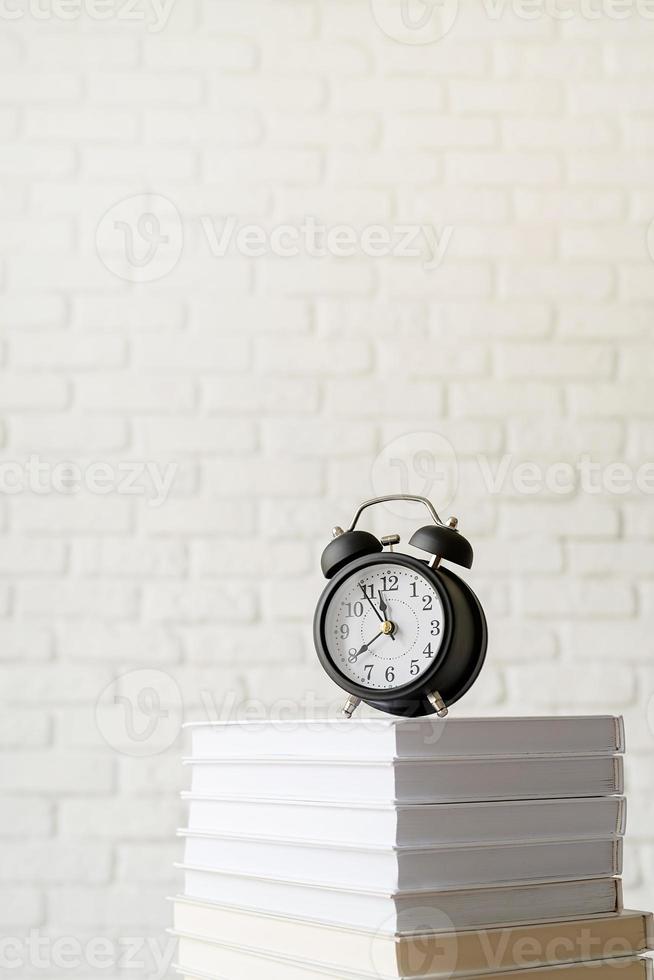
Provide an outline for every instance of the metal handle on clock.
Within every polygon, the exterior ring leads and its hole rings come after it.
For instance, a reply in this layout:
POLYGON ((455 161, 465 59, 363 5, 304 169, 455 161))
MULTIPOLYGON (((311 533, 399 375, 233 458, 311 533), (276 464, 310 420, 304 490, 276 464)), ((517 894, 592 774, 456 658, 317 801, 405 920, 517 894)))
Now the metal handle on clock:
POLYGON ((402 501, 422 503, 428 510, 434 522, 440 525, 445 526, 431 502, 425 497, 417 495, 403 494, 392 494, 369 499, 362 503, 357 510, 351 523, 347 530, 350 531, 354 530, 363 511, 369 507, 378 504, 393 501, 402 501))

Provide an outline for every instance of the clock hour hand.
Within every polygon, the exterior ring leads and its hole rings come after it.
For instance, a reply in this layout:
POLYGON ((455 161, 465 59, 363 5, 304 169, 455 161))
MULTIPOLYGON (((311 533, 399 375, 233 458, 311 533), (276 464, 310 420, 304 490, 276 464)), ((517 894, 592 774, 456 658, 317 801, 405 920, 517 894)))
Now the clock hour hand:
MULTIPOLYGON (((388 607, 382 591, 379 589, 379 607, 381 612, 383 616, 384 621, 388 622, 388 607)), ((390 637, 394 643, 395 640, 394 632, 390 632, 390 637)))
POLYGON ((349 654, 348 659, 350 663, 355 663, 360 656, 367 651, 374 641, 382 635, 382 630, 377 635, 372 638, 368 643, 365 643, 354 653, 349 654))

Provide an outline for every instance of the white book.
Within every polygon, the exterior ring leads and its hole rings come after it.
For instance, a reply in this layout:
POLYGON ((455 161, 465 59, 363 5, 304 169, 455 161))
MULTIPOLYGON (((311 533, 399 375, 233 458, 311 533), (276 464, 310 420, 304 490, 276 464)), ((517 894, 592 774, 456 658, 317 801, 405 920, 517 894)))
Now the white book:
POLYGON ((606 957, 621 957, 646 951, 653 945, 652 916, 641 912, 625 912, 620 914, 520 926, 401 936, 316 923, 309 920, 247 911, 195 901, 178 896, 174 901, 174 934, 279 955, 291 955, 337 969, 350 970, 358 963, 360 969, 374 969, 376 977, 391 978, 441 976, 443 980, 517 968, 535 968, 543 965, 596 958, 599 950, 606 957))
POLYGON ((624 797, 612 796, 576 799, 415 805, 319 803, 299 801, 200 797, 185 793, 188 810, 188 826, 190 830, 263 837, 290 837, 299 840, 318 840, 328 843, 349 843, 366 842, 371 845, 420 845, 465 843, 479 841, 488 842, 606 838, 625 834, 626 802, 624 797))
POLYGON ((217 904, 310 919, 344 926, 395 933, 446 931, 531 922, 539 922, 612 913, 622 909, 620 878, 610 878, 496 887, 399 894, 362 888, 341 888, 317 884, 308 884, 256 874, 223 873, 183 865, 186 897, 217 904))
POLYGON ((622 866, 622 841, 616 839, 587 841, 480 844, 460 846, 433 846, 429 848, 390 848, 231 837, 181 831, 185 838, 184 862, 186 866, 226 872, 279 877, 295 881, 350 887, 362 885, 373 890, 390 890, 398 894, 514 883, 608 877, 620 873, 622 866))
POLYGON ((613 716, 551 717, 547 717, 414 719, 383 717, 373 719, 192 723, 186 726, 192 734, 192 756, 198 759, 252 758, 266 756, 314 759, 378 759, 459 758, 489 756, 537 756, 611 754, 624 752, 624 727, 622 718, 613 716))
POLYGON ((426 803, 588 797, 622 794, 623 788, 623 760, 620 755, 619 756, 486 758, 455 760, 338 761, 285 759, 281 758, 210 761, 186 760, 191 769, 191 792, 195 795, 252 797, 322 801, 426 803))

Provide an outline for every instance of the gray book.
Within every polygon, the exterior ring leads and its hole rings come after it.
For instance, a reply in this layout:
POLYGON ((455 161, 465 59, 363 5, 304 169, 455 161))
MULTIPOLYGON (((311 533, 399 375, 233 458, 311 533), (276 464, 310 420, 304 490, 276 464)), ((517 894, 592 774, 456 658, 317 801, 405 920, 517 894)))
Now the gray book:
POLYGON ((184 867, 185 897, 193 899, 256 911, 316 920, 320 922, 397 934, 482 928, 501 925, 542 922, 612 913, 622 910, 620 879, 612 877, 600 879, 398 894, 390 890, 375 890, 364 888, 344 888, 272 878, 257 874, 224 873, 196 868, 184 867))
POLYGON ((605 877, 619 874, 622 869, 622 841, 618 839, 489 844, 481 843, 456 847, 445 845, 426 847, 372 847, 368 845, 344 845, 231 837, 183 831, 185 844, 184 861, 186 866, 200 869, 278 877, 300 882, 349 887, 361 886, 375 890, 390 890, 398 894, 410 892, 497 885, 501 884, 605 877))
POLYGON ((597 755, 573 757, 505 757, 377 761, 336 761, 277 758, 209 761, 186 760, 191 769, 191 792, 198 795, 315 801, 425 803, 589 797, 599 797, 623 793, 623 761, 621 756, 597 755))
POLYGON ((313 802, 193 796, 184 792, 189 830, 268 839, 288 837, 298 840, 342 844, 365 842, 370 845, 392 846, 560 840, 601 839, 624 835, 626 820, 626 802, 624 797, 616 796, 565 799, 400 805, 388 803, 372 803, 313 802))

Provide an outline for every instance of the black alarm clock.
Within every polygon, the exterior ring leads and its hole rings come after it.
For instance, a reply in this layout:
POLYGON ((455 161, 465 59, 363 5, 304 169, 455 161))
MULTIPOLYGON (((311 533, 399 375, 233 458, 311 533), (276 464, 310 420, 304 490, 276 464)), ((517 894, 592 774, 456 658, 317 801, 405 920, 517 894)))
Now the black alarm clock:
POLYGON ((321 556, 322 573, 330 580, 319 599, 314 620, 314 639, 318 657, 327 674, 349 695, 343 710, 349 718, 362 701, 377 709, 400 716, 415 717, 430 714, 447 715, 449 706, 461 698, 475 681, 483 665, 487 647, 487 625, 482 606, 470 587, 454 572, 440 564, 444 560, 470 569, 474 555, 470 543, 460 534, 456 517, 444 523, 426 497, 402 494, 377 497, 361 504, 347 530, 335 526, 332 539, 321 556), (379 538, 356 527, 362 512, 372 505, 398 500, 422 503, 428 510, 433 521, 415 531, 408 544, 430 557, 420 558, 394 551, 401 538, 396 533, 379 538))

